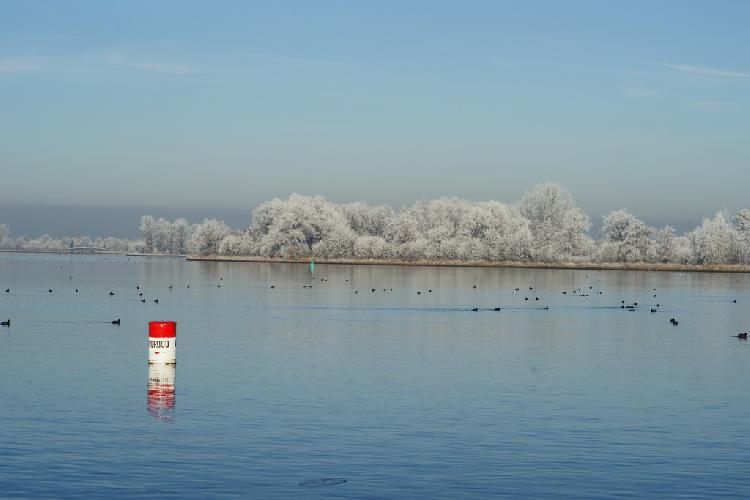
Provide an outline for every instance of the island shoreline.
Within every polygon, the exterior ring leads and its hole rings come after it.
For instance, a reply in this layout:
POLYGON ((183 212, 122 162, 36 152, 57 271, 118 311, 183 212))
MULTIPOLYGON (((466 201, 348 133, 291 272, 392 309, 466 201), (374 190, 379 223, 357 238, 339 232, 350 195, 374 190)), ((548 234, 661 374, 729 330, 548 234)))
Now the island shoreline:
POLYGON ((216 255, 204 256, 188 255, 186 261, 264 263, 301 264, 307 264, 313 261, 317 264, 348 265, 439 267, 500 268, 608 271, 610 270, 623 271, 691 272, 720 273, 750 273, 750 266, 737 264, 713 264, 707 265, 685 264, 655 263, 597 263, 559 262, 555 263, 506 261, 502 262, 478 261, 430 260, 372 259, 328 258, 282 258, 251 256, 220 256, 216 255))

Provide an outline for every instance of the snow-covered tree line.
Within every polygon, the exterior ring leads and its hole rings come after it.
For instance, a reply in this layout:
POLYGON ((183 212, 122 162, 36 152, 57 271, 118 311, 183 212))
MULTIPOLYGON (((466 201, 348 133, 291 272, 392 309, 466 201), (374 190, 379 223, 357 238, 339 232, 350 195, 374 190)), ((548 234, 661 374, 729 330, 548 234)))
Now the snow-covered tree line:
POLYGON ((750 210, 741 210, 733 217, 721 211, 687 234, 677 235, 672 227, 653 228, 625 210, 614 210, 603 217, 599 239, 590 237, 591 220, 575 203, 570 193, 558 184, 548 183, 536 187, 515 204, 505 204, 497 201, 473 202, 456 198, 442 198, 418 202, 397 212, 387 206, 362 203, 335 204, 320 196, 291 195, 287 200, 276 199, 263 203, 254 210, 252 223, 247 230, 233 231, 221 221, 208 220, 190 227, 189 251, 200 254, 247 255, 290 258, 309 257, 371 259, 572 262, 629 262, 719 264, 750 264, 750 210))
POLYGON ((732 217, 723 210, 704 220, 701 225, 684 235, 677 235, 672 227, 653 228, 625 210, 614 210, 603 217, 598 240, 590 236, 590 218, 576 205, 570 193, 558 184, 548 183, 536 187, 516 203, 508 204, 496 201, 473 202, 456 198, 441 198, 417 202, 398 211, 386 205, 371 205, 361 202, 335 204, 320 196, 291 195, 287 200, 276 199, 263 203, 253 211, 251 225, 246 230, 235 230, 215 218, 190 225, 184 218, 171 221, 145 214, 141 220, 142 240, 122 240, 114 238, 64 238, 57 240, 45 235, 33 240, 25 236, 11 238, 8 226, 0 225, 0 249, 66 251, 72 246, 92 246, 113 251, 177 254, 256 256, 290 258, 306 257, 372 259, 570 262, 631 262, 709 264, 750 264, 750 210, 744 208, 732 217))
POLYGON ((87 236, 67 237, 56 239, 46 234, 36 238, 31 238, 26 235, 11 237, 10 228, 5 224, 0 224, 0 250, 8 250, 38 252, 67 252, 76 247, 91 247, 112 252, 142 252, 142 241, 123 239, 112 237, 101 237, 91 238, 87 236))

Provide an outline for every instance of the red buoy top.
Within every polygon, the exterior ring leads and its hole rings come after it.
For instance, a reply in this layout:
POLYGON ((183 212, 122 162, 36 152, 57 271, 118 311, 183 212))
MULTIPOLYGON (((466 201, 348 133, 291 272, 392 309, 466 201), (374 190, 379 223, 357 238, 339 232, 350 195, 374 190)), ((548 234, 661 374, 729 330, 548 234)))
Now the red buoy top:
POLYGON ((169 338, 176 337, 176 322, 172 321, 150 321, 149 324, 149 337, 158 338, 169 338))

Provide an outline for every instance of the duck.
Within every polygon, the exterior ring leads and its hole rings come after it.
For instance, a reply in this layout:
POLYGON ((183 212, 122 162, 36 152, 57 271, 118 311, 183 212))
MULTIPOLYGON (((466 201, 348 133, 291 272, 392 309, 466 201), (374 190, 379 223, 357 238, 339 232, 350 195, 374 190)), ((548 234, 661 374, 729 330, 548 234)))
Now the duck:
POLYGON ((76 287, 75 292, 75 293, 79 293, 79 291, 76 287))
POLYGON ((657 309, 653 308, 652 309, 651 307, 650 312, 653 313, 657 312, 657 309))
POLYGON ((748 333, 746 332, 742 332, 744 333, 739 333, 736 337, 739 339, 747 340, 748 338, 748 333))
POLYGON ((110 291, 109 294, 109 296, 114 296, 115 294, 114 292, 110 291))
POLYGON ((143 296, 143 293, 141 292, 137 295, 142 296, 143 296))
POLYGON ((546 310, 549 310, 549 306, 546 306, 542 309, 546 310))
POLYGON ((48 292, 51 293, 54 291, 52 289, 48 289, 48 292))
POLYGON ((272 284, 271 286, 270 284, 270 288, 273 289, 275 288, 275 285, 272 284))
POLYGON ((500 307, 496 307, 495 306, 494 311, 501 311, 501 308, 500 307))
POLYGON ((111 324, 116 325, 120 326, 119 325, 121 324, 121 320, 119 318, 115 320, 113 320, 112 319, 111 324))
POLYGON ((670 321, 674 326, 678 326, 679 322, 675 318, 671 318, 670 321))
POLYGON ((170 292, 173 288, 173 285, 170 284, 169 287, 170 292))
POLYGON ((141 302, 144 303, 146 302, 146 299, 141 299, 141 302))
POLYGON ((476 307, 471 310, 474 312, 478 312, 478 308, 476 307))
POLYGON ((8 288, 4 291, 7 293, 10 293, 10 288, 8 288))
POLYGON ((157 304, 159 303, 159 299, 157 297, 155 300, 154 298, 154 303, 158 303, 157 304))
POLYGON ((10 326, 10 319, 7 319, 7 321, 4 321, 0 322, 0 326, 10 326))

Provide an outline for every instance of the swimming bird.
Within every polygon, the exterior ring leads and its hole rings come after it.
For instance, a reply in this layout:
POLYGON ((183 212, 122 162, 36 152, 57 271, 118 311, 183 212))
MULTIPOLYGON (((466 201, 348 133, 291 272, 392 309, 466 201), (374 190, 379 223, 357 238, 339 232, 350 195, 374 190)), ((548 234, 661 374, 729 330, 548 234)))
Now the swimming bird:
POLYGON ((374 287, 373 289, 372 287, 371 292, 374 293, 376 289, 374 287))
POLYGON ((430 289, 429 288, 428 293, 432 293, 432 289, 430 289))
POLYGON ((679 322, 675 318, 671 318, 670 321, 674 326, 678 326, 679 322))
POLYGON ((146 299, 141 299, 141 302, 144 303, 146 302, 146 299))
POLYGON ((500 311, 501 309, 500 307, 496 307, 495 306, 494 311, 500 311))
POLYGON ((8 321, 4 321, 0 322, 0 326, 10 326, 10 319, 6 320, 8 321))
POLYGON ((6 293, 10 293, 10 289, 9 288, 5 290, 6 293))
POLYGON ((110 322, 114 325, 118 325, 119 326, 121 322, 122 321, 118 318, 117 320, 113 320, 110 322))
POLYGON ((51 293, 52 293, 52 289, 49 289, 48 292, 51 293))
POLYGON ((173 285, 170 284, 169 287, 170 292, 173 288, 173 285))
POLYGON ((270 287, 272 289, 276 288, 274 287, 276 286, 272 284, 270 287))
POLYGON ((358 290, 354 290, 356 291, 353 293, 358 294, 358 290))
POLYGON ((734 298, 733 303, 737 303, 737 300, 735 299, 734 298))
POLYGON ((477 312, 478 310, 478 308, 476 307, 472 309, 473 312, 477 312))
POLYGON ((157 304, 159 303, 159 299, 157 297, 155 300, 154 298, 154 303, 158 303, 157 304))
POLYGON ((138 295, 140 296, 143 296, 143 293, 141 292, 140 291, 138 295))
POLYGON ((75 292, 76 293, 80 292, 79 291, 76 287, 75 292))
POLYGON ((538 300, 536 301, 540 300, 539 297, 535 297, 535 300, 538 300))
POLYGON ((115 294, 114 292, 110 291, 109 294, 109 296, 114 296, 115 294))
POLYGON ((477 285, 473 285, 473 288, 476 289, 477 287, 477 285))
POLYGON ((657 312, 657 309, 653 308, 652 309, 651 307, 650 312, 653 313, 657 312))
POLYGON ((421 293, 421 291, 417 291, 417 294, 420 295, 421 293))
POLYGON ((136 289, 138 290, 141 288, 138 286, 136 286, 136 289))
POLYGON ((525 297, 524 300, 527 301, 529 300, 528 297, 525 297))
POLYGON ((549 310, 549 306, 546 306, 545 305, 544 310, 549 310))
POLYGON ((744 333, 739 333, 736 337, 740 339, 747 340, 748 336, 748 333, 746 332, 742 332, 744 333))

